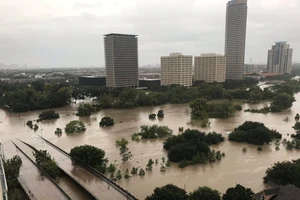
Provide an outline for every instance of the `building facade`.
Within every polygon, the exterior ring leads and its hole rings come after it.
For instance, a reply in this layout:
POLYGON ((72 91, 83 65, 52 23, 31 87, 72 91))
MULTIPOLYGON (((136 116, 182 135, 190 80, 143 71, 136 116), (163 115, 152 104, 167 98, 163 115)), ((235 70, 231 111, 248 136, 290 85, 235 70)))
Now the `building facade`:
POLYGON ((268 51, 268 61, 267 68, 269 73, 284 74, 286 73, 291 74, 291 70, 292 60, 293 49, 291 49, 289 44, 286 43, 288 42, 276 42, 276 44, 272 46, 272 49, 268 51))
POLYGON ((194 79, 195 81, 216 82, 224 82, 225 80, 226 66, 226 59, 224 55, 214 54, 201 54, 201 56, 196 56, 194 59, 194 79))
POLYGON ((227 3, 226 18, 225 42, 226 69, 226 79, 238 80, 243 78, 244 69, 245 51, 246 32, 247 18, 247 0, 232 0, 227 3))
POLYGON ((104 35, 105 60, 106 68, 106 86, 111 88, 124 87, 137 87, 139 83, 138 80, 138 40, 137 35, 132 35, 111 33, 111 34, 104 35))
POLYGON ((173 53, 168 56, 165 56, 161 57, 161 85, 174 85, 172 84, 181 85, 187 87, 192 86, 192 74, 193 56, 187 55, 183 55, 180 53, 173 53))
POLYGON ((79 79, 79 85, 96 86, 106 86, 106 77, 102 77, 90 76, 80 76, 79 79))
POLYGON ((253 64, 245 64, 244 67, 244 73, 247 74, 253 73, 257 68, 257 66, 253 64))

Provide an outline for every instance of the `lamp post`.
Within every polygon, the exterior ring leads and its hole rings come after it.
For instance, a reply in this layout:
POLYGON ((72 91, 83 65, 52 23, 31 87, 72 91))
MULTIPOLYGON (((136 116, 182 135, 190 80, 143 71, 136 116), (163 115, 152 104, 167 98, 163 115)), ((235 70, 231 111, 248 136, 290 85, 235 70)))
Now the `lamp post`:
POLYGON ((43 129, 41 129, 41 135, 42 145, 42 149, 43 147, 43 137, 42 133, 43 129))
POLYGON ((186 190, 186 185, 184 181, 182 180, 181 180, 184 185, 184 190, 186 190))

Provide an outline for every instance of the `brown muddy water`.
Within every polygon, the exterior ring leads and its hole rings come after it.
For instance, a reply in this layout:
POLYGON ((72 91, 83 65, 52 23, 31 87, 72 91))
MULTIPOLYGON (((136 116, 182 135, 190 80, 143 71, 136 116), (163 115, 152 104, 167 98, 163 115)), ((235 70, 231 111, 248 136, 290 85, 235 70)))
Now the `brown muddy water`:
MULTIPOLYGON (((129 148, 134 156, 129 162, 122 163, 118 150, 115 145, 115 141, 120 138, 125 138, 130 141, 133 133, 138 132, 141 125, 149 125, 153 124, 166 125, 174 131, 174 134, 178 134, 178 127, 197 129, 208 132, 211 131, 221 132, 227 139, 227 133, 248 120, 261 122, 271 129, 275 129, 282 133, 284 138, 292 139, 287 134, 293 133, 294 117, 300 110, 300 93, 295 95, 296 101, 292 108, 280 113, 260 114, 237 112, 233 117, 226 119, 210 119, 211 123, 211 127, 203 129, 197 126, 190 125, 190 116, 188 104, 172 105, 166 105, 154 107, 144 107, 127 110, 119 110, 115 109, 107 110, 103 110, 94 114, 90 117, 78 117, 72 114, 76 112, 77 104, 57 109, 55 109, 60 115, 60 119, 39 123, 39 129, 36 133, 25 125, 26 120, 36 120, 40 111, 36 111, 18 114, 13 114, 0 110, 0 137, 3 144, 6 158, 18 153, 10 140, 18 138, 32 144, 38 144, 43 147, 42 141, 38 139, 37 134, 41 135, 63 149, 68 151, 73 147, 78 145, 89 144, 104 149, 110 162, 116 162, 118 166, 124 173, 126 169, 140 166, 145 168, 149 158, 161 160, 162 156, 167 157, 167 152, 163 150, 162 140, 153 140, 143 141, 138 143, 134 142, 130 142, 129 148), (63 129, 68 121, 79 119, 85 123, 87 129, 83 134, 69 135, 64 133, 59 137, 53 133, 58 126, 63 129), (99 122, 103 116, 109 116, 115 119, 115 126, 111 128, 99 128, 99 122), (147 116, 151 113, 156 113, 160 109, 164 110, 165 118, 161 120, 150 121, 147 116), (290 121, 286 122, 282 119, 289 117, 290 121)), ((200 186, 208 186, 221 192, 224 193, 228 187, 231 187, 238 183, 251 188, 256 192, 263 190, 264 186, 262 179, 267 168, 277 161, 290 160, 299 158, 300 152, 295 150, 293 151, 287 151, 281 144, 279 152, 275 150, 275 144, 265 145, 262 152, 257 151, 257 146, 242 143, 238 143, 227 141, 219 145, 212 146, 213 149, 225 152, 226 156, 219 162, 211 164, 191 166, 181 169, 174 164, 164 172, 159 171, 160 164, 154 166, 152 172, 147 172, 144 177, 137 176, 127 180, 121 180, 118 183, 140 199, 144 199, 148 195, 152 193, 154 188, 170 183, 174 184, 189 191, 191 191, 200 186), (244 146, 249 150, 245 153, 241 152, 244 146)), ((264 103, 256 105, 244 104, 242 109, 263 107, 264 103)))

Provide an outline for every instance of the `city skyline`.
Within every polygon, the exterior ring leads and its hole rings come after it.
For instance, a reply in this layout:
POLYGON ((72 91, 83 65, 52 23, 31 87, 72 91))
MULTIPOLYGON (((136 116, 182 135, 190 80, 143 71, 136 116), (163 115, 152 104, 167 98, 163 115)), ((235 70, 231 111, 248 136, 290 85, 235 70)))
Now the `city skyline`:
MULTIPOLYGON (((63 2, 57 2, 48 0, 42 1, 32 0, 26 3, 15 0, 0 2, 0 63, 32 66, 55 67, 100 66, 104 66, 104 56, 102 35, 109 32, 132 33, 139 35, 140 65, 154 64, 159 63, 160 56, 173 52, 182 52, 189 55, 198 55, 202 53, 213 52, 223 55, 225 42, 224 33, 225 27, 226 5, 227 1, 221 0, 206 1, 202 0, 192 0, 187 2, 182 0, 167 1, 163 2, 130 0, 125 2, 118 0, 112 2, 92 0, 88 2, 82 0, 63 2), (174 10, 178 11, 174 16, 174 10), (16 11, 15 7, 21 8, 16 11)), ((293 0, 250 0, 248 4, 248 19, 245 63, 249 63, 250 59, 255 63, 267 63, 266 52, 274 41, 288 41, 295 49, 293 62, 300 62, 300 52, 296 52, 300 47, 300 42, 298 38, 298 25, 300 2, 293 0)))

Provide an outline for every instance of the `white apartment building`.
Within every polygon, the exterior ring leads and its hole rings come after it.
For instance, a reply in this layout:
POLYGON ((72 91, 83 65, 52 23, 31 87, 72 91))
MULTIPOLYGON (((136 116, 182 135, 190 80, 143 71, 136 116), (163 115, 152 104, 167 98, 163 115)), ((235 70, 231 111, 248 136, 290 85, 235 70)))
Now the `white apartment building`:
POLYGON ((195 81, 199 81, 201 80, 207 82, 223 82, 225 81, 226 71, 226 57, 223 55, 212 53, 208 54, 201 54, 201 56, 195 56, 195 60, 194 65, 195 65, 194 76, 195 81))
POLYGON ((192 86, 192 74, 193 56, 187 55, 182 55, 182 53, 172 53, 168 56, 165 56, 161 57, 161 85, 166 85, 164 86, 176 84, 178 85, 182 85, 186 87, 192 86))

